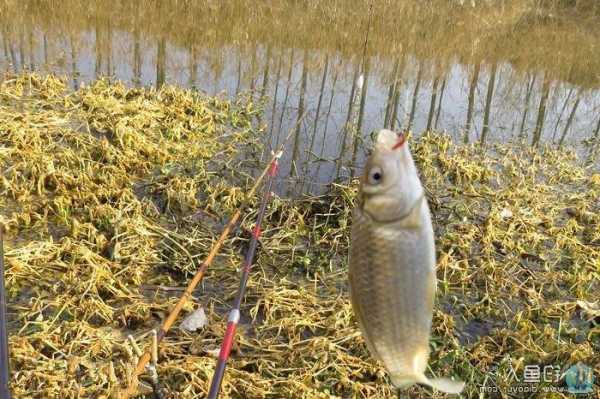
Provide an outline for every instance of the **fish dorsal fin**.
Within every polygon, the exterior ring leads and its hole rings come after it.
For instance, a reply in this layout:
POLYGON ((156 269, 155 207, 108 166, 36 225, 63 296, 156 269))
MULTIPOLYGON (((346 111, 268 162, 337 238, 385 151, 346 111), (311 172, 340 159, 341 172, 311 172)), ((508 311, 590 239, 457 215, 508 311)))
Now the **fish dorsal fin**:
POLYGON ((423 193, 417 200, 408 213, 401 219, 400 223, 403 228, 417 228, 421 226, 422 222, 421 213, 421 209, 423 205, 425 195, 423 193))

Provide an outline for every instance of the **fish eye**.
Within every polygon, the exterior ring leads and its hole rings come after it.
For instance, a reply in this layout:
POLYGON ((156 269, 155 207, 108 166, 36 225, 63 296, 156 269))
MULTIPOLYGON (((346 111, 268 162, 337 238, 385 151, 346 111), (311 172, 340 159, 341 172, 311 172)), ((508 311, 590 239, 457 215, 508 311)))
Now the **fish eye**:
POLYGON ((383 179, 383 172, 381 168, 377 166, 370 168, 368 175, 368 183, 371 185, 376 185, 381 183, 383 179))

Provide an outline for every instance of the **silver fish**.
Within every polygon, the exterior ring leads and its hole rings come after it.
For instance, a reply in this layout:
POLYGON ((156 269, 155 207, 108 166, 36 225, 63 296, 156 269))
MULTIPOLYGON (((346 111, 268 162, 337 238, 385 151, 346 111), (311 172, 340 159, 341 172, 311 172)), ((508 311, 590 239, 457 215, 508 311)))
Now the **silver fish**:
POLYGON ((394 385, 398 388, 406 388, 416 383, 424 384, 447 393, 460 393, 465 383, 444 378, 431 379, 424 375, 429 355, 429 342, 436 286, 434 234, 429 210, 415 164, 403 136, 389 130, 381 130, 378 134, 373 153, 367 161, 359 193, 359 204, 354 211, 351 242, 349 276, 351 299, 355 315, 371 355, 384 364, 394 385))

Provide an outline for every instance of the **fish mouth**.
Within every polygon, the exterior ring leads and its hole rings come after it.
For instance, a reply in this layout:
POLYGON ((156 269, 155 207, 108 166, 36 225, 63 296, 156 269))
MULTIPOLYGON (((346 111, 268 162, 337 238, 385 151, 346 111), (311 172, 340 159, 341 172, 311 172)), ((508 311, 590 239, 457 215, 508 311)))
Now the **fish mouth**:
POLYGON ((392 147, 392 150, 395 150, 401 147, 405 143, 407 139, 405 134, 401 133, 399 133, 398 136, 398 140, 396 144, 392 147))

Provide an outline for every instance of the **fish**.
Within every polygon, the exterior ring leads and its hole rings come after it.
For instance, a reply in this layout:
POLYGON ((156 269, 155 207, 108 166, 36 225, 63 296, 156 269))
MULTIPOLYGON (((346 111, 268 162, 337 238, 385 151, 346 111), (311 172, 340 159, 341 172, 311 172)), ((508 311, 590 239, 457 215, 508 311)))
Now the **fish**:
POLYGON ((436 287, 434 231, 424 189, 404 135, 385 129, 378 132, 372 154, 368 157, 360 182, 357 205, 353 211, 348 278, 353 311, 368 349, 373 357, 383 363, 394 386, 400 390, 416 384, 423 384, 445 393, 458 394, 464 389, 464 382, 443 378, 429 378, 425 374, 429 356, 429 342, 432 323, 436 287))

